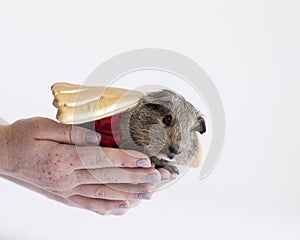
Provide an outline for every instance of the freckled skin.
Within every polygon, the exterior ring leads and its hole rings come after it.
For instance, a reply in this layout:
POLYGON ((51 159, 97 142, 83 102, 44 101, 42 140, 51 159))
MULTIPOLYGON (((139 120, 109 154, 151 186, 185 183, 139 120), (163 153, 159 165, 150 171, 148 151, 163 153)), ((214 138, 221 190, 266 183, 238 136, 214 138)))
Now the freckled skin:
POLYGON ((169 90, 154 92, 148 94, 140 100, 139 105, 123 114, 120 122, 121 138, 121 148, 126 149, 133 149, 147 154, 155 164, 157 168, 165 168, 172 173, 179 173, 176 165, 190 165, 194 159, 199 146, 195 131, 199 131, 201 133, 205 133, 205 122, 197 109, 192 104, 188 102, 181 96, 169 90), (169 127, 165 125, 163 120, 166 115, 170 115, 172 120, 169 127), (175 162, 164 161, 160 156, 169 156, 174 156, 175 162), (170 152, 170 146, 177 146, 178 150, 176 154, 170 152))
MULTIPOLYGON (((5 167, 7 171, 14 173, 15 176, 32 181, 32 179, 37 179, 33 184, 51 187, 54 181, 69 181, 64 175, 62 179, 60 175, 67 163, 69 167, 68 158, 68 152, 52 154, 52 152, 55 152, 55 147, 58 143, 49 144, 48 141, 36 141, 35 136, 41 127, 36 124, 34 120, 28 122, 20 120, 11 125, 10 129, 20 129, 20 131, 8 131, 8 135, 11 140, 10 144, 7 144, 8 152, 7 156, 8 160, 5 167), (40 149, 47 150, 48 148, 48 153, 45 155, 40 149), (60 159, 64 159, 65 163, 59 164, 60 159), (29 151, 27 149, 31 145, 35 147, 29 151), (26 128, 27 130, 26 135, 22 129, 26 128), (35 151, 35 155, 31 153, 35 151)), ((72 187, 71 183, 69 187, 72 187)))

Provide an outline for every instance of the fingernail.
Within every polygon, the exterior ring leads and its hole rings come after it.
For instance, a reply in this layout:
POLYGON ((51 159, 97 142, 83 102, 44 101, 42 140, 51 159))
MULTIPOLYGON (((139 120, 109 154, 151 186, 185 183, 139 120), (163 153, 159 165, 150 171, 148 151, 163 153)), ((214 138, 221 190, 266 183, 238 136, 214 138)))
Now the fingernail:
POLYGON ((146 180, 150 183, 155 183, 153 184, 158 183, 161 181, 160 177, 156 174, 155 173, 151 173, 146 176, 146 180))
POLYGON ((90 143, 94 144, 95 143, 99 143, 101 138, 101 135, 99 133, 90 131, 86 133, 85 139, 86 143, 90 143))
POLYGON ((144 192, 140 192, 138 195, 138 198, 141 199, 147 200, 151 199, 150 195, 144 192))
POLYGON ((136 164, 138 167, 142 167, 147 168, 151 167, 151 162, 149 160, 143 159, 141 159, 137 161, 136 164))
POLYGON ((123 204, 119 205, 119 208, 122 209, 127 209, 128 207, 128 205, 126 204, 123 204))

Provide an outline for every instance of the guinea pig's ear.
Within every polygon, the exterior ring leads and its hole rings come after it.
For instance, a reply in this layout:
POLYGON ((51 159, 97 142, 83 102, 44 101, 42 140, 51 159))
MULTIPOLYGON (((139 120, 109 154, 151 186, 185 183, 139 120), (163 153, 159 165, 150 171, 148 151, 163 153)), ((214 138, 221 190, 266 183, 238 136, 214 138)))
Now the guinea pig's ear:
POLYGON ((197 131, 201 133, 199 134, 202 134, 206 132, 206 126, 204 118, 200 116, 198 116, 197 119, 197 123, 195 127, 194 126, 193 131, 197 131))
POLYGON ((147 94, 143 97, 141 98, 140 103, 142 105, 148 104, 152 104, 161 105, 167 107, 171 106, 172 102, 172 92, 167 90, 161 90, 163 91, 151 92, 147 94))

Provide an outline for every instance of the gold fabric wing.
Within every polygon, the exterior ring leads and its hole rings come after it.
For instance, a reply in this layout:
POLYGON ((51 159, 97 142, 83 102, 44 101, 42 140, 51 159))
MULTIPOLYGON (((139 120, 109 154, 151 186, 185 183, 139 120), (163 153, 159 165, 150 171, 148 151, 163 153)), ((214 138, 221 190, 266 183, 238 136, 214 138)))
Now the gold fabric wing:
POLYGON ((137 105, 139 100, 144 94, 137 91, 124 89, 120 88, 104 87, 83 86, 66 83, 56 83, 51 87, 54 98, 53 105, 58 108, 57 116, 56 116, 59 121, 66 124, 80 124, 108 117, 125 111, 137 105))

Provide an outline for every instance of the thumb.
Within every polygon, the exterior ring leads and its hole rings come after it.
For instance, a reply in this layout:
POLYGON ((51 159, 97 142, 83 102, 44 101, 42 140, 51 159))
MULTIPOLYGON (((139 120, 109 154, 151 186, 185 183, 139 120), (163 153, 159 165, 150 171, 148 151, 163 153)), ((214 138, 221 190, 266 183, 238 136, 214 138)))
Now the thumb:
POLYGON ((46 119, 39 119, 41 125, 43 126, 40 135, 41 135, 40 139, 56 141, 56 142, 69 144, 76 145, 99 145, 101 139, 101 135, 98 133, 88 129, 82 127, 64 124, 56 122, 52 120, 48 119, 44 118, 46 119))

